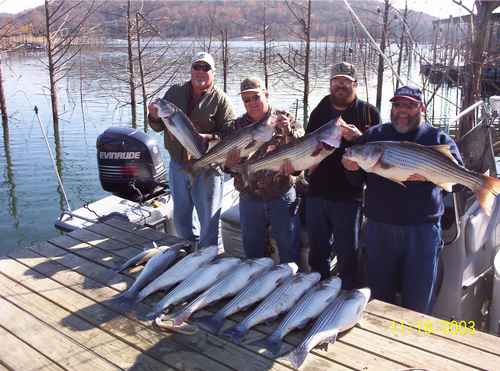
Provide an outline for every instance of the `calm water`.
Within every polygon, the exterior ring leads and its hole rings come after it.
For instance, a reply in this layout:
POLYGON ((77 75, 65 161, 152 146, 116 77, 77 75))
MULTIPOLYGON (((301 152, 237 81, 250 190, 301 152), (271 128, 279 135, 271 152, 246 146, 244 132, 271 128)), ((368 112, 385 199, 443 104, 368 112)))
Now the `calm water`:
MULTIPOLYGON (((71 206, 74 209, 105 196, 98 179, 95 143, 99 134, 112 125, 130 125, 130 108, 123 103, 127 93, 127 86, 113 78, 113 74, 126 59, 125 50, 117 47, 94 51, 88 51, 76 60, 73 68, 60 83, 60 143, 56 151, 56 142, 53 135, 48 92, 48 76, 43 65, 45 58, 43 54, 18 53, 4 56, 2 62, 8 109, 10 120, 8 129, 2 131, 3 138, 0 147, 0 252, 5 252, 19 246, 24 246, 54 237, 58 233, 52 225, 65 206, 53 169, 44 140, 33 110, 35 105, 39 107, 41 119, 56 157, 71 206), (83 93, 83 114, 81 108, 80 89, 83 93)), ((229 75, 228 93, 239 115, 245 110, 238 96, 239 80, 249 75, 262 75, 260 65, 256 62, 260 49, 251 42, 232 43, 232 60, 229 75)), ((297 99, 301 101, 301 82, 291 76, 277 75, 271 80, 270 99, 273 106, 289 110, 294 114, 297 99)), ((310 111, 328 92, 328 69, 322 56, 318 55, 313 64, 315 78, 310 98, 310 111)), ((382 111, 382 118, 387 120, 389 109, 388 101, 393 91, 392 80, 387 72, 382 111)), ((435 116, 453 115, 456 109, 440 99, 435 106, 435 116)), ((375 100, 376 75, 368 70, 368 87, 370 102, 375 100)), ((180 82, 186 79, 189 66, 189 61, 175 80, 180 82)), ((178 54, 185 52, 189 55, 191 51, 181 44, 171 53, 178 54)), ((360 81, 359 96, 366 99, 366 90, 364 83, 360 81)), ((451 89, 445 93, 451 101, 455 101, 455 92, 451 89)), ((149 130, 149 135, 161 142, 161 136, 149 130)), ((217 82, 222 86, 222 78, 219 72, 217 82)), ((168 161, 168 157, 163 150, 164 161, 168 161)), ((303 116, 299 107, 298 117, 303 116)), ((413 72, 413 80, 419 79, 413 72)))

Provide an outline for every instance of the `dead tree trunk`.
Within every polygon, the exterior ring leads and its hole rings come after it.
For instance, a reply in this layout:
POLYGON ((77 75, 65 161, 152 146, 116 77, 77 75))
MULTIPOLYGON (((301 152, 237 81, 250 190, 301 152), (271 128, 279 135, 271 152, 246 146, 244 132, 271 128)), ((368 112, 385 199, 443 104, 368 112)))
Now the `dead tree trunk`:
POLYGON ((7 107, 5 98, 4 87, 3 83, 2 58, 1 53, 0 55, 0 108, 2 119, 2 123, 4 127, 7 127, 8 123, 8 118, 7 107))
MULTIPOLYGON (((384 58, 380 54, 378 60, 377 83, 377 87, 376 104, 377 110, 381 111, 380 110, 381 106, 383 83, 384 63, 384 58)), ((388 22, 389 4, 389 0, 384 0, 384 6, 383 25, 381 38, 380 47, 382 54, 385 54, 386 40, 388 22)))
POLYGON ((309 77, 310 62, 311 44, 311 18, 312 0, 308 0, 307 18, 307 22, 304 28, 306 39, 305 61, 304 72, 304 81, 303 104, 303 118, 304 126, 306 125, 308 118, 308 108, 309 88, 310 84, 309 77))
POLYGON ((56 76, 56 68, 53 57, 55 52, 53 47, 51 35, 50 25, 51 15, 49 11, 49 1, 45 0, 46 32, 47 51, 48 57, 48 70, 49 74, 50 94, 51 99, 52 113, 54 132, 54 136, 58 138, 59 132, 59 124, 58 101, 58 97, 56 76))
MULTIPOLYGON (((406 24, 407 18, 407 14, 408 10, 407 1, 405 1, 405 8, 403 18, 401 35, 399 49, 397 72, 398 75, 401 76, 401 69, 402 59, 405 41, 406 24)), ((399 79, 396 79, 396 89, 398 88, 400 83, 399 79)))
POLYGON ((264 13, 263 18, 263 26, 262 30, 263 34, 263 64, 264 72, 265 88, 268 89, 269 81, 268 60, 268 31, 270 27, 266 23, 266 6, 264 6, 263 9, 264 13))
POLYGON ((222 52, 223 74, 223 90, 226 94, 227 92, 227 84, 229 65, 229 56, 228 39, 228 35, 227 28, 224 28, 221 32, 221 48, 222 52))
POLYGON ((141 83, 142 97, 143 119, 144 131, 147 132, 148 130, 148 125, 147 112, 148 114, 147 105, 147 100, 146 85, 144 76, 143 59, 143 53, 141 45, 141 37, 140 32, 142 28, 140 25, 141 23, 141 17, 139 11, 136 14, 136 27, 137 49, 138 64, 139 70, 139 75, 141 83))
POLYGON ((134 77, 134 70, 133 53, 132 49, 133 45, 132 35, 132 31, 131 6, 131 0, 128 0, 127 5, 127 34, 128 56, 128 77, 130 94, 131 116, 131 123, 133 128, 137 127, 136 101, 135 91, 136 89, 134 77))

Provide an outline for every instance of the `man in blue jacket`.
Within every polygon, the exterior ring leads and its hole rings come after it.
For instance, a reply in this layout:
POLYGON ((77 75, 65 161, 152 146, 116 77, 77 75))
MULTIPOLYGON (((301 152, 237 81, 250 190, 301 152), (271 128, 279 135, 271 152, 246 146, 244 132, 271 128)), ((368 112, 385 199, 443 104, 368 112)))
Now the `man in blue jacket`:
MULTIPOLYGON (((363 173, 357 163, 344 158, 342 162, 348 173, 350 180, 366 180, 365 214, 367 218, 367 223, 364 231, 367 263, 367 279, 375 298, 391 303, 395 302, 396 293, 400 290, 403 307, 425 313, 431 312, 432 296, 436 281, 438 258, 442 242, 440 220, 444 211, 443 190, 419 175, 411 175, 403 186, 373 173, 363 173)), ((392 99, 391 122, 370 128, 357 140, 357 144, 378 141, 405 141, 428 145, 448 144, 453 155, 458 161, 462 161, 456 144, 448 135, 439 129, 433 127, 423 119, 422 113, 425 109, 421 90, 415 86, 407 85, 397 89, 392 99)))

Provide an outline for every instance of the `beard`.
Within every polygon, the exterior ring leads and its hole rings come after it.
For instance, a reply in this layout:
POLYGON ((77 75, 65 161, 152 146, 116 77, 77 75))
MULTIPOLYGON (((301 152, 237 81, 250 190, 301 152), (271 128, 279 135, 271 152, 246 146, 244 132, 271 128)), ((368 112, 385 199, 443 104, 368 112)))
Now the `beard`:
POLYGON ((395 113, 394 110, 391 110, 391 122, 395 130, 399 133, 404 134, 414 130, 418 127, 421 121, 421 113, 419 112, 414 115, 395 113))
POLYGON ((331 101, 335 106, 340 107, 346 107, 350 105, 354 99, 353 89, 344 87, 336 87, 335 90, 330 89, 331 97, 331 101))

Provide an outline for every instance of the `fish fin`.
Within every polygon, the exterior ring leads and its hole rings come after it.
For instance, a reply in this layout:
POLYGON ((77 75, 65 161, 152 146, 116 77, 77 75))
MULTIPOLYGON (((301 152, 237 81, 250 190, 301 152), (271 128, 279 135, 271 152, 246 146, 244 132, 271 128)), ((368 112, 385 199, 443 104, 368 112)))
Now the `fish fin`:
POLYGON ((337 331, 335 331, 333 335, 324 340, 325 343, 328 344, 334 344, 336 342, 339 332, 337 331))
POLYGON ((450 159, 455 163, 457 163, 457 161, 453 156, 451 153, 450 148, 448 144, 441 144, 443 145, 438 145, 426 146, 444 155, 450 159))
POLYGON ((302 346, 298 346, 295 350, 291 352, 288 356, 289 361, 291 362, 294 368, 299 368, 303 363, 308 354, 308 352, 306 348, 302 346))
POLYGON ((256 347, 263 348, 269 351, 274 355, 278 355, 281 349, 282 345, 282 341, 279 337, 270 335, 271 336, 257 340, 248 344, 256 347))
POLYGON ((492 177, 480 174, 482 181, 482 185, 475 193, 478 199, 479 203, 481 207, 488 216, 492 216, 493 207, 497 198, 500 193, 500 180, 492 177))
POLYGON ((248 149, 253 147, 256 143, 257 141, 255 140, 253 140, 245 146, 244 149, 248 149))
POLYGON ((157 249, 158 247, 158 246, 155 241, 152 241, 153 248, 157 249))
POLYGON ((448 192, 452 192, 452 189, 455 184, 456 183, 441 183, 443 184, 439 184, 437 185, 443 189, 448 192))
POLYGON ((218 334, 223 325, 225 318, 220 316, 217 316, 217 314, 213 315, 212 315, 195 318, 194 320, 199 326, 208 331, 214 334, 218 334))
POLYGON ((234 343, 239 344, 240 344, 247 331, 247 329, 242 326, 240 325, 242 324, 238 324, 228 329, 220 334, 223 336, 231 339, 234 343))
POLYGON ((130 293, 126 290, 125 292, 116 297, 111 299, 110 304, 114 307, 120 308, 119 309, 124 312, 130 312, 132 308, 135 303, 136 296, 134 293, 130 293))

